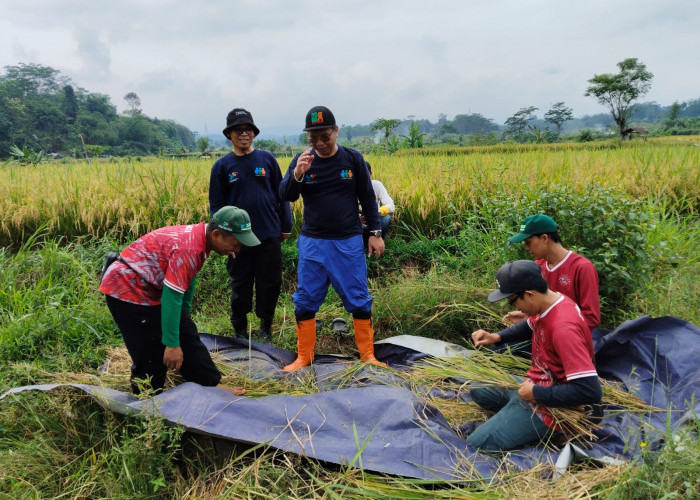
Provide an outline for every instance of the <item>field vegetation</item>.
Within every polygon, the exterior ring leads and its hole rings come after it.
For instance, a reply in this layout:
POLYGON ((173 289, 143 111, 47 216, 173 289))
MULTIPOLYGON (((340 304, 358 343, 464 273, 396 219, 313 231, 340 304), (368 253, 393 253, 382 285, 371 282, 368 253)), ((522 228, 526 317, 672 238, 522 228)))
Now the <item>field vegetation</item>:
MULTIPOLYGON (((489 305, 485 296, 495 285, 495 272, 505 261, 527 257, 521 245, 503 245, 525 216, 544 211, 560 222, 564 244, 592 259, 600 274, 604 327, 612 329, 622 321, 644 315, 673 315, 700 325, 700 225, 700 137, 654 138, 644 141, 404 150, 392 156, 368 154, 374 175, 384 183, 398 207, 383 258, 369 261, 377 339, 409 333, 469 345, 469 333, 478 328, 498 330, 505 305, 489 305)), ((144 420, 108 413, 89 398, 67 389, 46 394, 28 393, 0 400, 0 498, 427 498, 608 498, 693 497, 700 492, 698 417, 687 433, 666 435, 667 446, 646 452, 639 463, 595 469, 584 465, 555 482, 542 480, 540 469, 524 474, 506 473, 499 482, 446 484, 369 475, 354 464, 330 469, 305 458, 261 448, 225 454, 216 445, 167 426, 156 414, 144 420)), ((96 161, 61 160, 39 165, 6 164, 0 168, 0 392, 21 385, 70 381, 99 384, 123 390, 128 389, 128 361, 122 370, 98 370, 108 360, 124 359, 123 343, 96 287, 103 255, 158 227, 208 219, 207 191, 211 159, 115 158, 96 161)), ((194 318, 201 331, 229 335, 227 276, 223 259, 214 256, 204 266, 195 298, 194 318)), ((283 245, 285 265, 284 291, 276 314, 273 343, 295 349, 292 295, 295 283, 296 248, 293 241, 301 224, 301 202, 293 205, 296 223, 292 240, 283 245)), ((321 334, 317 352, 355 352, 352 341, 321 334)), ((345 311, 332 291, 318 316, 325 325, 345 311)), ((278 158, 284 172, 291 158, 278 158)), ((258 381, 242 381, 254 389, 258 381)))

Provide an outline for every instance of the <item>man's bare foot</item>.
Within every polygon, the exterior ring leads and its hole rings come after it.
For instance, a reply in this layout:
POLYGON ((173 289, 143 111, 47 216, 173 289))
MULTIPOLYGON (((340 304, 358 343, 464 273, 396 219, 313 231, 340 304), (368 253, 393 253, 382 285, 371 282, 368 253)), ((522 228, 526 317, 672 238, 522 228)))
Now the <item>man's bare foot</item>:
POLYGON ((221 384, 218 384, 217 387, 225 390, 231 393, 236 396, 240 396, 244 394, 246 391, 241 387, 232 387, 221 384))

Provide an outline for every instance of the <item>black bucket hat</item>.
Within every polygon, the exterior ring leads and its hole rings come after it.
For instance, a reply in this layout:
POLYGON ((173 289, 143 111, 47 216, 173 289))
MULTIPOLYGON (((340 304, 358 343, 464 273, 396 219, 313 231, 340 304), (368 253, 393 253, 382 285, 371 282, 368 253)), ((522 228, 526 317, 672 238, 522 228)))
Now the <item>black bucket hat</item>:
POLYGON ((224 135, 229 139, 229 133, 231 128, 241 125, 250 125, 253 129, 256 136, 260 133, 259 129, 254 123, 251 113, 242 108, 235 108, 228 113, 226 128, 222 130, 224 135))
POLYGON ((308 131, 329 128, 336 128, 336 123, 335 118, 332 112, 326 106, 315 106, 309 110, 306 116, 304 131, 308 131))

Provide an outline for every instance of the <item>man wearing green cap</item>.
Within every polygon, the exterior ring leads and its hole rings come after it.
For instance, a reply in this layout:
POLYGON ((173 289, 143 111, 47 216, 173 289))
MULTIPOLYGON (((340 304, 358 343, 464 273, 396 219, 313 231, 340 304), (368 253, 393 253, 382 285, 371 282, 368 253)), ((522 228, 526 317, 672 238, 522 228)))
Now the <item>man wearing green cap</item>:
POLYGON ((238 395, 245 392, 242 388, 220 385, 221 375, 199 337, 197 329, 190 315, 197 274, 212 251, 223 256, 234 256, 243 246, 255 246, 260 244, 251 227, 249 216, 243 209, 227 205, 216 212, 209 223, 164 227, 148 233, 124 249, 105 271, 99 289, 106 297, 107 305, 120 330, 133 363, 131 371, 132 392, 140 393, 139 380, 157 392, 162 391, 168 369, 178 372, 184 379, 206 386, 216 386, 238 395))
MULTIPOLYGON (((601 317, 600 311, 599 286, 598 274, 594 266, 589 260, 566 248, 562 244, 556 222, 549 216, 542 214, 538 214, 527 217, 522 223, 519 232, 507 240, 511 243, 524 241, 526 250, 540 266, 543 276, 552 290, 563 293, 578 304, 589 328, 593 329, 599 325, 601 317)), ((514 323, 518 323, 525 320, 527 316, 522 311, 514 311, 503 317, 514 323)))

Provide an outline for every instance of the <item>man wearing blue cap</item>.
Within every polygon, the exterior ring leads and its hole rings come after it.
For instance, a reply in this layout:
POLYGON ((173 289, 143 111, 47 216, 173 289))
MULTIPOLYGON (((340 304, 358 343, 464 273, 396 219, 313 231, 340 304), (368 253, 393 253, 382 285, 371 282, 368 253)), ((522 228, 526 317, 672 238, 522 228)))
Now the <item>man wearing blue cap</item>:
POLYGON ((304 206, 304 222, 297 243, 299 252, 297 289, 294 296, 297 337, 297 360, 283 368, 288 371, 295 371, 309 365, 313 361, 316 336, 315 316, 325 298, 328 288, 332 284, 348 312, 352 314, 356 342, 361 360, 375 365, 386 366, 374 357, 372 314, 372 298, 369 293, 361 223, 358 213, 358 200, 365 213, 370 235, 368 241, 369 255, 381 256, 384 249, 377 204, 366 163, 360 152, 337 144, 338 129, 333 113, 325 106, 315 106, 306 114, 305 129, 312 147, 294 158, 280 186, 281 198, 286 201, 296 201, 301 195, 304 206))
MULTIPOLYGON (((552 290, 563 293, 572 299, 580 307, 587 324, 591 330, 599 325, 601 321, 598 274, 593 264, 587 259, 563 246, 556 222, 549 216, 542 214, 537 214, 528 217, 522 222, 519 232, 507 240, 511 243, 515 243, 524 241, 526 250, 540 267, 543 276, 552 290)), ((515 323, 526 320, 526 315, 520 311, 512 311, 503 318, 515 323)))
POLYGON ((470 389, 471 398, 479 405, 495 414, 468 436, 467 442, 473 446, 489 451, 510 450, 538 440, 544 440, 561 430, 547 407, 571 407, 590 404, 599 416, 602 390, 594 364, 594 355, 592 339, 580 309, 568 296, 550 289, 541 274, 539 265, 529 260, 518 260, 504 265, 497 271, 496 279, 499 287, 487 297, 492 302, 508 299, 509 304, 528 315, 527 329, 518 328, 518 324, 497 334, 479 330, 472 333, 472 339, 476 347, 508 341, 532 339, 532 365, 517 391, 486 387, 470 389))

